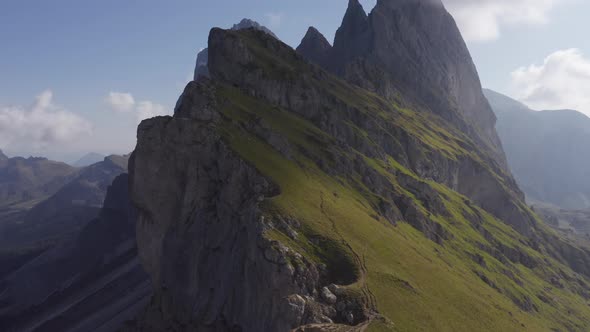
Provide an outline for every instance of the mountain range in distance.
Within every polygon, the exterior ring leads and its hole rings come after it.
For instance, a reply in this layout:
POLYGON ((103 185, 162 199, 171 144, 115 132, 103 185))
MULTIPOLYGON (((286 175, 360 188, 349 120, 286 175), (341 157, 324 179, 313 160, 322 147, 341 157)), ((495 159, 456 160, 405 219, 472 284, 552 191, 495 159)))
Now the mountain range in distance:
POLYGON ((489 90, 484 90, 486 95, 496 113, 498 120, 496 127, 503 144, 512 171, 517 181, 531 202, 544 202, 566 209, 590 209, 590 156, 586 143, 590 141, 590 118, 579 112, 571 110, 539 111, 532 110, 525 105, 508 97, 489 90))

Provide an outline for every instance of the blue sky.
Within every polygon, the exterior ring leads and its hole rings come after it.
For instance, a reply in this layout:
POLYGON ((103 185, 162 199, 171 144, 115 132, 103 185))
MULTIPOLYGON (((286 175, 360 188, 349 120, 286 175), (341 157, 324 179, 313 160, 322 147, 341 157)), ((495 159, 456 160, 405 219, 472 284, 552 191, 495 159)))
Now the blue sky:
MULTIPOLYGON (((94 1, 64 0, 3 0, 0 4, 0 146, 9 155, 45 155, 55 159, 72 160, 89 151, 123 153, 133 150, 138 113, 153 114, 169 112, 193 71, 196 52, 205 46, 210 27, 228 27, 245 17, 251 18, 270 28, 286 43, 296 47, 309 25, 315 26, 331 41, 348 4, 346 0, 254 1, 223 0, 211 1, 112 0, 94 1), (134 100, 134 108, 123 112, 114 110, 105 100, 111 92, 130 94, 134 100)), ((577 86, 590 81, 590 42, 584 34, 590 27, 585 16, 590 10, 590 4, 582 0, 448 0, 444 3, 456 17, 463 31, 485 86, 509 94, 540 108, 577 108, 590 113, 590 102, 585 99, 585 91, 571 92, 563 87, 571 83, 577 86), (549 90, 546 96, 539 92, 549 90)), ((373 7, 374 0, 362 1, 367 11, 373 7)))

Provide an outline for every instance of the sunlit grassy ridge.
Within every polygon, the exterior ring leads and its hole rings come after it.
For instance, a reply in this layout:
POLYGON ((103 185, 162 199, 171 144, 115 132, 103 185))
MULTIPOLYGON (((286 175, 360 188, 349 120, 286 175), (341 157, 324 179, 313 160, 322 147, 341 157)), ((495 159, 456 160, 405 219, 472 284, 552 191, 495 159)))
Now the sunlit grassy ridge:
MULTIPOLYGON (((341 142, 309 121, 293 113, 248 96, 237 88, 218 83, 217 96, 224 117, 219 132, 233 150, 281 187, 281 194, 264 202, 261 207, 267 219, 290 218, 298 221, 297 235, 287 234, 277 228, 267 231, 266 236, 287 246, 310 261, 326 265, 333 274, 335 283, 346 285, 351 296, 359 297, 379 313, 370 326, 370 331, 590 331, 590 309, 588 305, 587 280, 546 254, 544 244, 535 244, 463 196, 435 181, 421 178, 394 155, 369 156, 341 142), (389 220, 380 214, 379 207, 387 198, 377 193, 352 166, 347 174, 332 172, 338 163, 352 164, 358 163, 380 175, 389 191, 408 199, 436 230, 435 236, 430 239, 408 220, 389 220), (432 209, 417 187, 433 192, 443 209, 432 209), (266 135, 272 133, 288 143, 287 153, 269 143, 266 135)), ((229 32, 243 39, 257 58, 258 69, 277 80, 295 80, 297 75, 306 75, 306 82, 339 105, 361 112, 386 134, 390 144, 400 144, 398 137, 406 136, 418 141, 416 153, 427 155, 435 151, 450 160, 470 158, 494 175, 501 185, 505 185, 504 178, 459 130, 446 126, 434 115, 401 107, 364 90, 329 76, 320 77, 296 57, 278 56, 266 50, 251 32, 229 32)), ((357 140, 369 146, 377 145, 369 132, 351 121, 345 121, 357 140)), ((294 255, 289 261, 292 265, 300 264, 294 255)), ((517 202, 518 209, 529 209, 521 202, 517 202)), ((538 232, 551 232, 540 226, 538 232)))
MULTIPOLYGON (((560 289, 548 283, 549 276, 566 274, 575 279, 574 272, 523 244, 527 242, 516 231, 477 207, 466 198, 438 183, 426 182, 439 193, 451 215, 431 217, 453 236, 440 246, 403 221, 394 226, 378 216, 368 195, 359 191, 353 179, 334 178, 320 169, 306 154, 321 154, 333 140, 312 124, 290 113, 270 106, 241 94, 237 89, 224 87, 220 93, 225 102, 223 136, 233 149, 281 187, 281 195, 266 202, 262 207, 271 216, 280 215, 296 219, 303 225, 295 241, 276 229, 266 235, 281 242, 313 261, 331 264, 338 260, 338 256, 349 257, 347 261, 357 265, 352 255, 360 256, 366 267, 366 279, 349 287, 360 291, 365 285, 375 297, 378 312, 389 320, 387 324, 377 319, 370 330, 429 331, 548 331, 554 328, 565 330, 584 330, 590 326, 590 311, 585 300, 568 288, 560 289), (263 122, 272 130, 285 136, 298 150, 290 161, 258 137, 244 129, 246 122, 253 119, 263 122), (497 244, 518 249, 543 263, 531 269, 505 258, 502 262, 482 248, 496 248, 497 244), (482 227, 491 236, 487 240, 465 216, 479 216, 482 227), (535 308, 528 312, 518 307, 515 302, 528 302, 535 308), (321 238, 321 242, 311 240, 321 238)), ((386 174, 394 190, 406 190, 395 181, 398 176, 418 177, 389 156, 386 161, 367 158, 367 164, 386 174)))

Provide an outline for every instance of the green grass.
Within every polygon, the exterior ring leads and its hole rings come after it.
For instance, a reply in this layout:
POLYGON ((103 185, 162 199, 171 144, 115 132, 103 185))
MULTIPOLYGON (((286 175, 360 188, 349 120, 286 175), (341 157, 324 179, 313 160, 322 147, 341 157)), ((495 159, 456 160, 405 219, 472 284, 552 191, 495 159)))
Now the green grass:
MULTIPOLYGON (((432 216, 454 236, 441 246, 425 238, 423 234, 406 223, 393 227, 382 218, 374 219, 377 214, 368 195, 359 191, 353 180, 335 178, 325 173, 307 155, 321 154, 324 148, 317 145, 318 139, 328 145, 334 140, 308 122, 290 113, 277 109, 245 96, 230 87, 222 90, 223 97, 232 100, 224 109, 223 137, 237 153, 281 187, 281 195, 265 202, 262 207, 270 217, 277 215, 292 217, 303 224, 295 241, 275 229, 266 234, 269 238, 282 242, 312 261, 330 266, 337 270, 350 270, 358 276, 360 267, 353 257, 361 257, 366 267, 366 276, 349 285, 350 289, 368 289, 376 297, 378 311, 391 323, 376 322, 370 326, 370 331, 398 330, 403 331, 547 331, 551 328, 590 327, 590 310, 583 299, 568 289, 561 290, 551 286, 546 280, 547 270, 571 271, 553 260, 532 270, 516 263, 503 263, 479 248, 483 245, 494 246, 473 227, 467 217, 477 215, 483 220, 482 227, 493 234, 494 240, 510 248, 518 248, 531 257, 542 260, 541 254, 522 244, 523 238, 514 230, 445 186, 431 181, 426 183, 440 193, 450 216, 432 216), (299 149, 294 160, 288 160, 258 137, 245 130, 244 124, 254 118, 261 120, 270 128, 283 135, 299 149), (529 297, 539 311, 524 312, 511 299, 523 299, 529 297), (553 305, 544 304, 537 296, 542 291, 555 300, 553 305), (484 282, 474 271, 479 271, 496 285, 497 290, 484 282), (473 255, 481 255, 487 264, 484 268, 472 260, 473 255), (504 273, 507 269, 524 284, 519 285, 504 273), (569 316, 568 311, 578 313, 569 316)), ((365 157, 366 162, 386 176, 395 190, 405 191, 396 181, 397 172, 419 179, 417 175, 388 156, 386 162, 365 157)))
MULTIPOLYGON (((548 255, 545 246, 533 249, 526 238, 463 196, 435 181, 421 178, 408 167, 407 162, 393 155, 368 156, 352 148, 343 148, 335 138, 300 116, 247 96, 236 88, 220 85, 217 90, 224 117, 219 130, 225 142, 238 154, 281 187, 281 194, 260 204, 267 218, 291 218, 299 221, 298 235, 294 239, 276 229, 267 230, 266 236, 287 246, 310 261, 328 266, 333 282, 345 285, 348 290, 376 309, 383 316, 371 322, 369 331, 513 331, 590 330, 590 308, 586 299, 579 295, 588 281, 548 255), (377 213, 379 201, 387 200, 367 185, 359 173, 333 175, 330 171, 335 163, 351 163, 359 161, 383 177, 392 193, 412 199, 419 211, 451 235, 440 244, 435 243, 409 224, 398 220, 395 226, 377 213), (429 211, 410 189, 399 184, 402 177, 428 187, 441 199, 445 211, 429 211), (283 155, 261 137, 265 133, 274 133, 286 141, 291 149, 291 156, 283 155), (554 277, 572 280, 559 289, 549 281, 554 277), (511 259, 501 251, 517 251, 519 257, 511 259), (524 311, 518 304, 530 302, 532 309, 524 311), (528 267, 522 264, 523 260, 535 263, 528 267)), ((371 146, 377 134, 387 135, 390 141, 399 143, 398 138, 405 135, 413 140, 418 154, 441 156, 450 162, 467 159, 479 164, 507 190, 504 175, 495 167, 487 164, 488 158, 463 134, 434 115, 402 108, 374 94, 350 85, 328 75, 328 79, 315 79, 308 67, 294 57, 280 57, 268 52, 251 32, 229 32, 243 39, 258 60, 258 67, 273 80, 295 80, 299 75, 309 75, 308 83, 320 93, 372 120, 378 132, 371 132, 343 118, 357 139, 371 146)), ((517 207, 534 216, 522 202, 517 202, 517 207)), ((536 231, 551 234, 549 230, 539 225, 536 231)), ((290 257, 289 264, 299 264, 296 257, 290 257)))

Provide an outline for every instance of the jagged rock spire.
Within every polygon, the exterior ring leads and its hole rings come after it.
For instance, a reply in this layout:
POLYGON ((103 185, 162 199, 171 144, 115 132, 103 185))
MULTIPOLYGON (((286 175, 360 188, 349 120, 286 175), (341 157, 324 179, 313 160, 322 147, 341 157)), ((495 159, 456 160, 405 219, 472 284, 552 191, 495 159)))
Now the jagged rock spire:
POLYGON ((350 59, 360 55, 366 53, 370 41, 369 24, 368 17, 363 7, 358 0, 349 0, 349 4, 341 25, 336 33, 334 43, 334 65, 338 66, 342 66, 345 59, 350 59))
POLYGON ((317 64, 323 67, 327 66, 329 62, 330 52, 332 49, 332 47, 328 41, 317 29, 310 26, 305 36, 296 50, 308 60, 313 63, 317 64))

